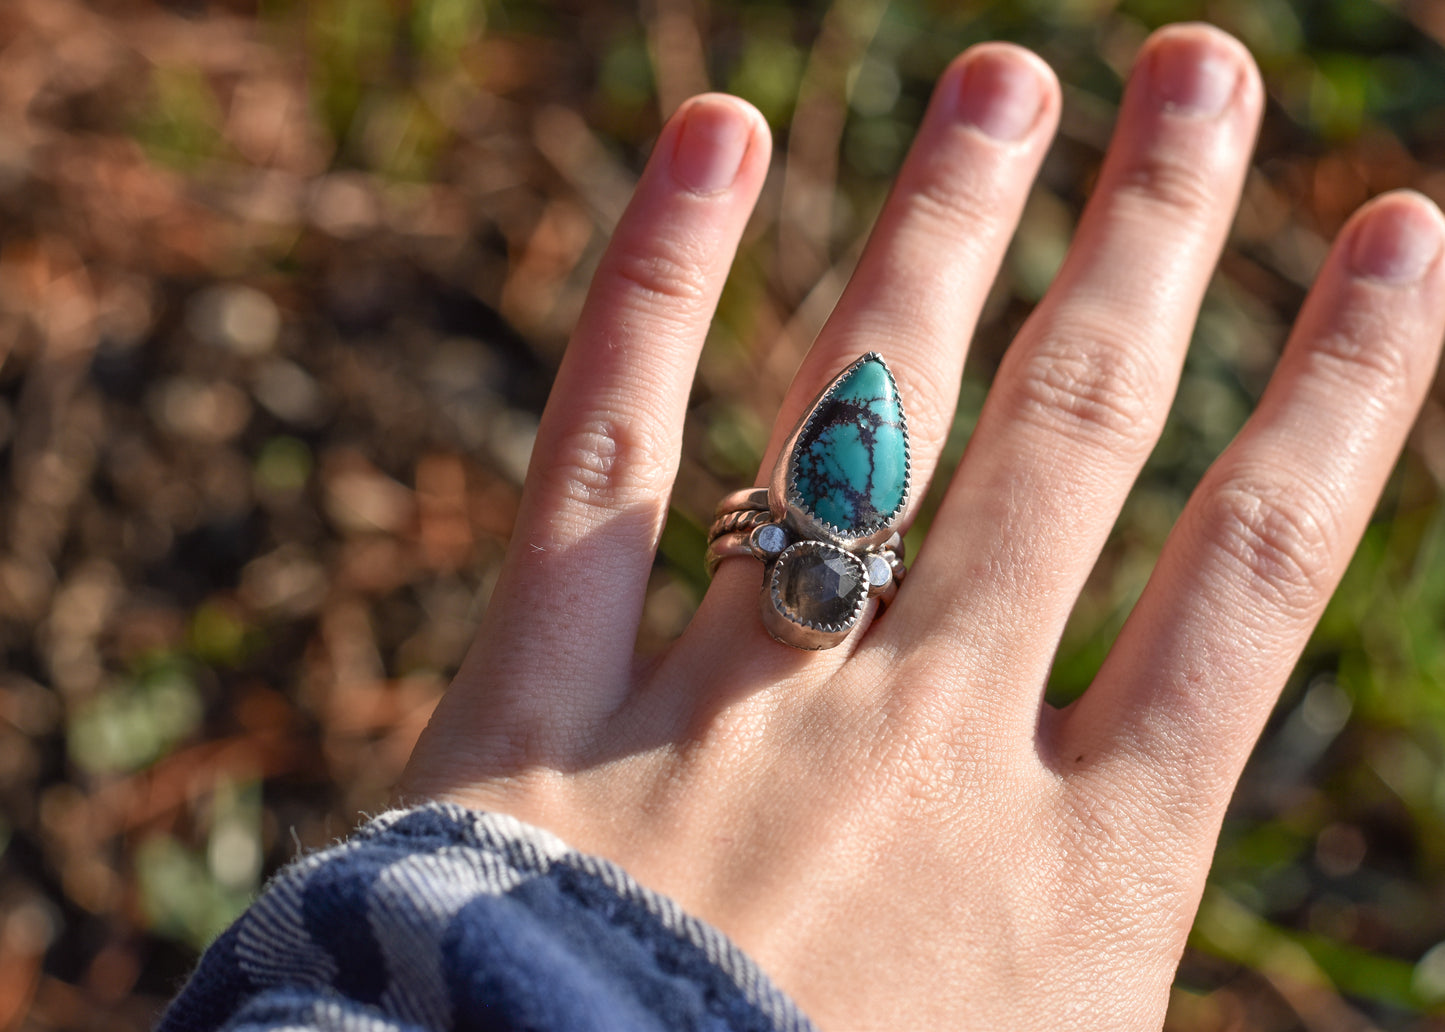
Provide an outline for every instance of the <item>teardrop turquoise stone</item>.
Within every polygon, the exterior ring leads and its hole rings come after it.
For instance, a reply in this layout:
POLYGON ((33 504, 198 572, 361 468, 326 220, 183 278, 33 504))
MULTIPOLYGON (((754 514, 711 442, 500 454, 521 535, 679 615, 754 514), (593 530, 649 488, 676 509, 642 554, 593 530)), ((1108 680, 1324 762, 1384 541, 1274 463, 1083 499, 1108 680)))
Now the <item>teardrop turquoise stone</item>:
POLYGON ((796 442, 791 459, 790 495, 815 517, 833 524, 847 537, 862 537, 894 519, 901 509, 907 489, 908 445, 901 403, 894 380, 881 359, 871 355, 849 370, 814 412, 796 442))

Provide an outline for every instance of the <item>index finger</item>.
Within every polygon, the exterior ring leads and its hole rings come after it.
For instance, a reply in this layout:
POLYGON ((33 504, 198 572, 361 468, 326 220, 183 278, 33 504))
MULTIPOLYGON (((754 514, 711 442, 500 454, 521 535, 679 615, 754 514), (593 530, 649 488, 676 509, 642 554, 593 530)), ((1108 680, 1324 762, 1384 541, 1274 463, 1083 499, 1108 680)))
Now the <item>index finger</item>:
POLYGON ((1436 207, 1420 195, 1403 193, 1380 198, 1349 223, 1328 259, 1259 408, 1199 485, 1167 542, 1155 571, 1095 682, 1067 716, 1059 759, 1064 769, 1102 766, 1132 783, 1159 786, 1153 803, 1168 814, 1195 814, 1217 822, 1269 711, 1349 562, 1431 381, 1445 331, 1445 264, 1440 259, 1445 223, 1436 207))

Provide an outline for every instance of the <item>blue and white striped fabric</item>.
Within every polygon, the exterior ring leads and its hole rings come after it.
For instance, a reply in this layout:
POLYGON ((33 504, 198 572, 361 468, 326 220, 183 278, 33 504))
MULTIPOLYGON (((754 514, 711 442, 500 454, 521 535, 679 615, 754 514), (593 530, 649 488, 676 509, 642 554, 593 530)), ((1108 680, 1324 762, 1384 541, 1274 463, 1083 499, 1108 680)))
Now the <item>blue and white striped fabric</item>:
POLYGON ((814 1026, 747 956, 715 929, 685 914, 671 900, 649 891, 609 861, 575 852, 554 836, 509 817, 433 804, 384 814, 335 847, 302 858, 278 874, 255 904, 205 952, 195 973, 159 1023, 158 1032, 303 1032, 437 1032, 441 1030, 533 1030, 537 1032, 805 1032, 814 1026))

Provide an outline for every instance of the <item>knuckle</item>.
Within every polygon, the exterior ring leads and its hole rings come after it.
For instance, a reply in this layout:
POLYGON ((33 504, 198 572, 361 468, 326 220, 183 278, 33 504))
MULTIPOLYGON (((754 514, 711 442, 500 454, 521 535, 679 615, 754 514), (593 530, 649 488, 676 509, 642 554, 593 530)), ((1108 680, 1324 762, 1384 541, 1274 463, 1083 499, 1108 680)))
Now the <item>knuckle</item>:
POLYGON ((705 303, 707 293, 706 278, 700 263, 682 244, 653 240, 642 246, 622 248, 611 257, 611 272, 630 294, 641 299, 644 304, 680 305, 695 308, 705 303))
POLYGON ((1236 473, 1209 492, 1199 520, 1215 549, 1248 576, 1253 591, 1287 612, 1309 613, 1332 588, 1335 546, 1338 535, 1327 503, 1319 491, 1298 480, 1290 482, 1236 473))
POLYGON ((561 502, 618 511, 624 510, 644 502, 653 502, 666 494, 672 466, 660 447, 645 433, 609 417, 592 417, 579 422, 561 436, 551 454, 547 469, 547 477, 561 502))
POLYGON ((957 167, 938 162, 925 167, 910 186, 908 200, 909 220, 933 235, 945 237, 956 247, 959 240, 967 241, 992 228, 992 218, 1000 206, 1000 200, 968 177, 959 176, 957 167))
POLYGON ((1216 200, 1216 190, 1208 163, 1191 160, 1191 155, 1178 149, 1161 147, 1146 147, 1129 161, 1121 173, 1118 190, 1125 198, 1136 198, 1151 206, 1162 207, 1177 213, 1202 214, 1211 208, 1216 200))
POLYGON ((1074 337, 1048 336, 1034 346, 1026 359, 1019 378, 1018 409, 1022 417, 1051 430, 1073 436, 1085 435, 1126 453, 1149 446, 1156 421, 1155 378, 1131 347, 1074 337))
POLYGON ((1411 352, 1392 325, 1371 315, 1347 313, 1333 329, 1312 341, 1309 350, 1311 365, 1355 389, 1364 388, 1372 398, 1383 400, 1407 395, 1414 376, 1411 352))

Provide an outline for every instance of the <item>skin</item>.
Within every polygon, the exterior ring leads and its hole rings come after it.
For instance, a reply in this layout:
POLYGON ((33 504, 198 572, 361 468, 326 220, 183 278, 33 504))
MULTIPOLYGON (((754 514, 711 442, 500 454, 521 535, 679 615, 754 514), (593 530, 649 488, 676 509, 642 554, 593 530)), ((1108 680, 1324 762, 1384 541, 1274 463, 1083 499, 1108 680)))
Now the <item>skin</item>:
POLYGON ((1442 216, 1423 196, 1396 192, 1368 203, 1339 234, 1256 413, 1199 485, 1094 685, 1068 710, 1048 708, 1041 695, 1065 620, 1165 419, 1199 304, 1234 214, 1262 104, 1260 78, 1243 46, 1214 29, 1190 24, 1157 32, 1141 50, 1101 176, 1062 271, 1009 350, 959 468, 938 469, 970 335, 1058 118, 1059 87, 1041 60, 1013 46, 986 43, 961 55, 945 74, 852 282, 797 375, 777 422, 773 450, 817 390, 864 350, 882 351, 897 375, 909 420, 917 499, 933 476, 952 477, 943 508, 892 608, 835 650, 807 654, 772 642, 756 615, 760 566, 747 558, 724 562, 691 626, 665 655, 642 663, 631 652, 678 454, 689 387, 714 305, 770 160, 767 129, 755 111, 733 97, 695 97, 668 123, 598 272, 542 421, 514 540, 475 645, 417 748, 401 792, 510 813, 614 861, 734 938, 823 1028, 1158 1029, 1230 794, 1269 710, 1345 567, 1433 376, 1445 322, 1442 216))

